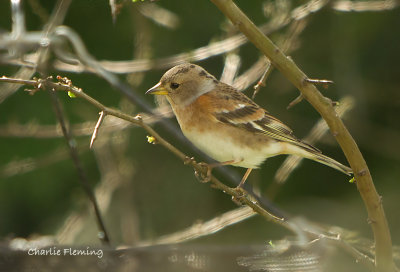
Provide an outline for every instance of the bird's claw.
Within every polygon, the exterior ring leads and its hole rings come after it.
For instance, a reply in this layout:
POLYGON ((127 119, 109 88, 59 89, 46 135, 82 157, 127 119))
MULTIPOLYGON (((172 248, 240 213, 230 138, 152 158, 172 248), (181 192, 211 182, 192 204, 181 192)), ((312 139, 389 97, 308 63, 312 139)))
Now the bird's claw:
POLYGON ((237 196, 232 196, 232 201, 236 203, 238 205, 243 205, 243 199, 245 196, 246 191, 240 186, 237 186, 237 187, 233 189, 237 192, 237 196))
POLYGON ((203 183, 206 183, 210 181, 211 179, 211 174, 212 168, 209 164, 202 162, 201 162, 197 164, 201 169, 195 171, 195 175, 198 180, 203 183))

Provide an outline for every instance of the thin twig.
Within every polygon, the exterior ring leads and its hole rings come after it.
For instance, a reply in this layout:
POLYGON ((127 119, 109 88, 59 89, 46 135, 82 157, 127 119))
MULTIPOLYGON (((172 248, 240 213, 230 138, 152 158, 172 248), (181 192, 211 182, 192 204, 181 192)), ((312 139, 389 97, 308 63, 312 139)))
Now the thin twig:
POLYGON ((318 85, 322 85, 322 87, 326 89, 328 88, 330 84, 334 84, 335 83, 331 80, 321 79, 312 79, 309 78, 305 79, 305 81, 318 85))
POLYGON ((90 148, 92 148, 92 146, 97 137, 98 130, 104 119, 105 115, 104 111, 102 111, 98 114, 100 115, 93 132, 92 137, 90 143, 90 148))
MULTIPOLYGON (((110 213, 110 207, 115 191, 119 188, 124 187, 132 182, 133 175, 136 171, 131 167, 121 172, 121 164, 129 163, 129 159, 123 155, 124 151, 118 152, 111 152, 111 149, 115 147, 109 139, 110 135, 104 135, 98 139, 92 150, 97 161, 97 165, 101 176, 101 179, 94 189, 94 192, 99 204, 99 209, 105 214, 110 213)), ((62 226, 58 230, 55 236, 59 244, 69 244, 74 243, 79 235, 85 228, 89 224, 91 219, 87 215, 90 210, 91 206, 88 206, 83 209, 73 211, 65 220, 62 226)), ((127 210, 122 210, 119 214, 119 219, 122 229, 129 228, 132 232, 136 229, 131 224, 127 225, 123 221, 132 220, 136 223, 135 216, 135 210, 131 208, 127 210)), ((126 195, 131 200, 132 194, 126 192, 118 196, 119 200, 126 195)), ((123 235, 125 243, 132 244, 132 242, 126 240, 127 236, 123 235)), ((129 141, 129 138, 125 138, 121 141, 129 141)), ((88 149, 88 145, 84 145, 83 148, 88 149)), ((112 116, 108 116, 114 119, 118 119, 112 116)), ((118 134, 124 133, 119 130, 118 134)))
POLYGON ((293 107, 302 101, 304 98, 302 94, 299 95, 292 101, 288 104, 287 109, 289 109, 293 107))
POLYGON ((270 74, 271 68, 271 62, 267 60, 267 66, 264 73, 263 74, 257 83, 253 88, 254 88, 254 91, 252 95, 252 99, 255 99, 255 97, 258 93, 260 91, 261 87, 264 87, 268 76, 270 74))
POLYGON ((50 45, 50 40, 54 30, 61 24, 65 18, 67 12, 72 1, 73 0, 58 0, 53 10, 49 20, 45 26, 41 34, 40 41, 40 46, 36 54, 37 56, 35 64, 35 69, 43 75, 47 71, 49 63, 48 64, 50 45))
POLYGON ((268 59, 264 56, 260 56, 258 60, 248 69, 245 71, 240 75, 236 77, 232 85, 235 88, 240 91, 244 91, 246 89, 252 84, 258 80, 261 77, 268 65, 268 59))
POLYGON ((98 236, 103 243, 110 245, 110 240, 103 220, 99 209, 98 204, 92 189, 90 185, 85 171, 81 161, 79 157, 77 148, 76 143, 66 126, 63 112, 62 112, 60 103, 56 95, 51 88, 48 92, 51 98, 57 118, 61 126, 61 128, 68 145, 71 157, 77 170, 81 183, 93 206, 95 212, 98 225, 100 231, 98 236))
MULTIPOLYGON (((272 66, 270 61, 263 55, 251 68, 236 79, 233 85, 240 90, 247 88, 249 84, 259 78, 258 82, 254 87, 254 91, 251 99, 255 99, 255 97, 261 89, 262 86, 264 86, 267 79, 272 72, 274 67, 272 66), (260 69, 260 64, 262 65, 262 69, 260 69)), ((301 19, 299 20, 295 20, 291 23, 287 32, 283 34, 281 39, 279 39, 278 44, 281 45, 285 53, 292 53, 296 48, 296 44, 298 43, 298 39, 300 35, 305 28, 306 24, 306 19, 301 19)))
POLYGON ((325 239, 335 244, 340 247, 347 252, 357 260, 357 262, 361 262, 364 266, 368 268, 369 271, 375 271, 374 260, 361 252, 342 239, 340 235, 339 234, 335 236, 325 235, 320 234, 318 239, 325 239))

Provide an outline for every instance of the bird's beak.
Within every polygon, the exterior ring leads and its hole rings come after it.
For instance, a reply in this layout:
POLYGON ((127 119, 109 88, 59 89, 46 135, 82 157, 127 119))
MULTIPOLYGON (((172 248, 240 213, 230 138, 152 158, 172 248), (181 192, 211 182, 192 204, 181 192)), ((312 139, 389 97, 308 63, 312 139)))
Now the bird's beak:
POLYGON ((146 92, 145 94, 162 95, 167 95, 168 93, 168 92, 162 85, 161 87, 161 82, 158 83, 146 92))

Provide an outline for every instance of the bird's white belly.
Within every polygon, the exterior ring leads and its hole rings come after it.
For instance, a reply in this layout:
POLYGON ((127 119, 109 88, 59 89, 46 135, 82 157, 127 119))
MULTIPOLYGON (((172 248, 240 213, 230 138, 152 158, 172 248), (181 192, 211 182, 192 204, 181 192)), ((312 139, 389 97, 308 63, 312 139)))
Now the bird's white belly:
POLYGON ((261 163, 268 157, 276 151, 277 153, 279 147, 274 145, 270 145, 266 147, 261 147, 260 149, 256 149, 242 145, 235 144, 230 138, 224 137, 219 137, 218 134, 208 132, 196 133, 192 131, 185 131, 184 134, 194 145, 216 161, 225 162, 233 160, 237 162, 231 165, 249 168, 258 168, 261 163))

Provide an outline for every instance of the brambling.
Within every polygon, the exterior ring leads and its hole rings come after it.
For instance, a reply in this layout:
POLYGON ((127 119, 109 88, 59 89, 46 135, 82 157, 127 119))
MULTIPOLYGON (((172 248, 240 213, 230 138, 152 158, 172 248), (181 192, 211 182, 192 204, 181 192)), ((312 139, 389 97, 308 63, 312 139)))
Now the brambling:
POLYGON ((231 86, 219 81, 200 66, 188 63, 174 66, 161 77, 160 82, 146 92, 146 94, 165 95, 170 104, 184 135, 198 148, 222 165, 230 165, 248 168, 238 187, 242 186, 253 168, 258 168, 269 157, 284 154, 292 154, 316 161, 349 175, 353 172, 350 168, 322 154, 320 150, 300 140, 294 136, 291 129, 245 95, 231 86))

